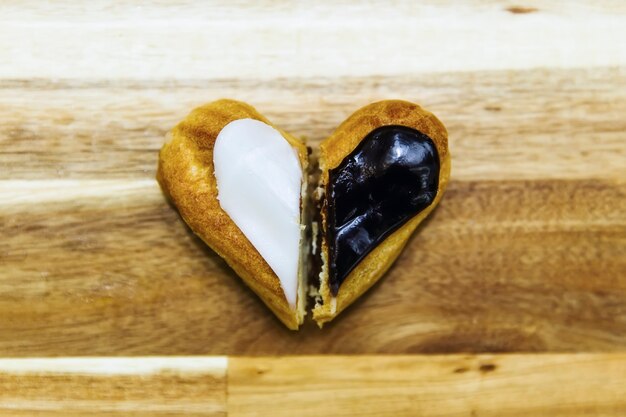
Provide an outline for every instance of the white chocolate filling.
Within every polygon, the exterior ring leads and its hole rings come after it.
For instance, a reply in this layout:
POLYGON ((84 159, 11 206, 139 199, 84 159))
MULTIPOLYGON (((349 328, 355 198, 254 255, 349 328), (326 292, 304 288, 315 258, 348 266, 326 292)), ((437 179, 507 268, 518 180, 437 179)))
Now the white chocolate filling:
POLYGON ((302 183, 302 170, 296 151, 276 129, 260 121, 252 119, 240 119, 227 124, 219 133, 215 143, 213 159, 218 190, 218 198, 221 206, 265 260, 280 280, 286 298, 291 308, 295 308, 298 288, 298 270, 301 234, 300 219, 300 202, 302 183))

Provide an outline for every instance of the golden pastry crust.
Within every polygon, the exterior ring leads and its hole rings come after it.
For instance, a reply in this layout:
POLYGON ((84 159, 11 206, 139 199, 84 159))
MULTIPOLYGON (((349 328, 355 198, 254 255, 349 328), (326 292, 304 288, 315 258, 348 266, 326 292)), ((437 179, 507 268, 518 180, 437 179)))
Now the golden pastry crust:
MULTIPOLYGON (((431 138, 437 149, 440 160, 440 169, 438 190, 434 201, 426 208, 411 219, 387 238, 367 255, 350 273, 340 287, 336 298, 332 297, 328 283, 327 258, 328 260, 328 243, 323 238, 321 251, 324 265, 321 275, 320 293, 323 303, 316 305, 313 311, 313 317, 320 327, 325 323, 331 320, 359 297, 381 278, 399 255, 413 232, 422 220, 431 212, 441 199, 448 182, 450 174, 450 156, 446 128, 433 114, 413 103, 397 100, 388 100, 373 103, 358 110, 340 125, 320 146, 320 165, 321 173, 320 184, 325 190, 329 175, 329 170, 336 168, 371 131, 382 126, 393 125, 405 126, 418 130, 431 138)), ((322 230, 326 230, 325 213, 322 209, 322 230)))
POLYGON ((195 109, 181 122, 170 133, 168 142, 160 149, 157 179, 165 195, 171 200, 193 232, 225 260, 228 264, 263 301, 288 328, 296 330, 302 322, 305 313, 306 299, 299 293, 296 310, 290 309, 281 286, 279 279, 267 263, 232 220, 222 209, 217 198, 217 186, 214 174, 213 157, 213 148, 219 132, 229 123, 235 120, 246 118, 256 119, 276 128, 297 151, 303 171, 303 178, 306 178, 308 162, 307 149, 304 143, 274 125, 249 105, 238 101, 224 99, 213 102, 195 109))

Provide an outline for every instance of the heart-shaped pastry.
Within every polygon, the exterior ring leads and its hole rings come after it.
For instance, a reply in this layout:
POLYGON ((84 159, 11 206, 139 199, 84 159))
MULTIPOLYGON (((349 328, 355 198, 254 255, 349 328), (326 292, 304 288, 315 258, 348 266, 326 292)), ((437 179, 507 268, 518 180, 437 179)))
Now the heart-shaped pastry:
POLYGON ((162 188, 192 230, 229 264, 287 327, 297 329, 305 316, 307 276, 318 275, 316 305, 312 313, 319 326, 331 320, 373 285, 393 263, 417 226, 432 210, 441 198, 449 177, 450 161, 445 127, 435 116, 412 103, 395 100, 374 103, 355 112, 321 145, 319 158, 321 174, 316 192, 309 192, 308 152, 304 143, 273 125, 248 104, 230 100, 218 100, 195 110, 171 132, 171 136, 160 152, 157 178, 162 188), (309 216, 309 200, 317 201, 317 215, 309 216))

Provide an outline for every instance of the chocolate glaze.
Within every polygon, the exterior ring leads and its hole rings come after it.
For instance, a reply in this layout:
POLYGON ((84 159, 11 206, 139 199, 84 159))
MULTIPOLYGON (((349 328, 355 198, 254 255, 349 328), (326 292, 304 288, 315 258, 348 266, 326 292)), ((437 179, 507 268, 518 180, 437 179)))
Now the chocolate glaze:
POLYGON ((348 156, 334 169, 330 170, 326 193, 327 215, 326 236, 329 243, 329 282, 332 293, 336 296, 340 286, 357 264, 381 242, 411 218, 431 204, 437 194, 440 166, 439 158, 436 147, 430 138, 417 130, 403 126, 384 126, 371 131, 348 156))

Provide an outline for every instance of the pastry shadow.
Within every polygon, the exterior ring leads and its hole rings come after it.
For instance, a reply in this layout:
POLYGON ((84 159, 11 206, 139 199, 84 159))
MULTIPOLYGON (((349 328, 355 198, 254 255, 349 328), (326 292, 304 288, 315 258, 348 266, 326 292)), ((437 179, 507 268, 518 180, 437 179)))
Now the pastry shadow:
POLYGON ((206 244, 200 237, 196 235, 186 223, 181 218, 181 222, 184 226, 186 232, 192 243, 204 257, 198 262, 205 262, 209 261, 213 267, 218 269, 219 273, 217 277, 213 274, 207 274, 205 281, 209 285, 214 285, 227 286, 229 291, 224 291, 227 293, 232 293, 236 294, 234 308, 245 314, 252 314, 258 319, 275 328, 275 330, 286 335, 298 333, 287 328, 268 308, 254 291, 250 289, 234 270, 227 264, 225 260, 206 244), (254 311, 248 311, 251 307, 254 311))
MULTIPOLYGON (((161 193, 168 207, 176 213, 177 221, 184 228, 186 236, 189 237, 191 244, 204 255, 203 260, 210 260, 212 264, 216 266, 224 275, 227 275, 234 280, 241 281, 239 277, 228 265, 222 257, 221 257, 213 250, 197 235, 193 231, 182 217, 176 206, 166 191, 160 186, 161 193)), ((244 287, 251 292, 243 282, 239 282, 240 286, 244 287)))

